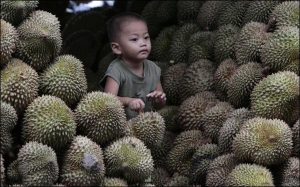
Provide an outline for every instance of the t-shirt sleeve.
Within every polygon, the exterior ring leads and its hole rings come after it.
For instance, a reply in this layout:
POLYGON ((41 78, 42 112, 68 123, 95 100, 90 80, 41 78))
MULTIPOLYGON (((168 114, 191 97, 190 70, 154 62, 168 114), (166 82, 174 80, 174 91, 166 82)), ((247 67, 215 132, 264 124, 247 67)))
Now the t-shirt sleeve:
POLYGON ((120 86, 122 82, 121 79, 122 79, 122 75, 120 69, 116 67, 116 65, 113 66, 108 68, 107 72, 106 70, 105 76, 101 79, 100 84, 100 85, 104 90, 106 83, 107 76, 108 77, 110 77, 114 79, 119 85, 120 86))

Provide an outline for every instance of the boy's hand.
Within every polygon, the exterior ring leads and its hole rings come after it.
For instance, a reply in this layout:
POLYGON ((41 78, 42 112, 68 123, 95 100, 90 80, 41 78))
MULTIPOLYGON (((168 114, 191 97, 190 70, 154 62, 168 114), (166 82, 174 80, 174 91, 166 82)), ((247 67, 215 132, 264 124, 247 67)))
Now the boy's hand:
POLYGON ((164 93, 160 91, 154 91, 146 95, 146 97, 152 99, 152 102, 158 103, 166 101, 166 97, 165 93, 164 93))
POLYGON ((143 110, 145 107, 145 103, 140 99, 136 98, 132 98, 132 100, 131 98, 128 104, 128 107, 132 110, 136 112, 139 112, 139 110, 143 110))

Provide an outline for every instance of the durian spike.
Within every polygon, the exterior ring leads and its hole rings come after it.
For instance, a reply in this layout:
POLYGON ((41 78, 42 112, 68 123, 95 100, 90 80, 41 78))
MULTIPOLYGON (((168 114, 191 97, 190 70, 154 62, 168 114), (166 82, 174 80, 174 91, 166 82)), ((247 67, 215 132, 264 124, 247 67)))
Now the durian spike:
POLYGON ((267 25, 265 26, 264 31, 264 32, 268 32, 272 26, 276 23, 276 19, 273 15, 269 20, 267 25))

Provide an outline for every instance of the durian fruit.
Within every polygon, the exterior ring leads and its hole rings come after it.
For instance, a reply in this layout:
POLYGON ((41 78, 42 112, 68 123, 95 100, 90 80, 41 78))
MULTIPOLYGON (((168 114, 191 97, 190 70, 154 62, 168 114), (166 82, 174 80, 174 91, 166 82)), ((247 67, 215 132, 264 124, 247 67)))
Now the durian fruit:
POLYGON ((177 30, 173 35, 168 53, 170 54, 170 60, 172 60, 177 63, 187 63, 188 61, 188 51, 189 43, 188 43, 190 36, 200 30, 197 24, 193 23, 186 23, 179 28, 177 30))
POLYGON ((212 161, 207 169, 206 176, 205 185, 208 186, 223 186, 225 185, 225 181, 230 172, 238 165, 240 164, 240 161, 235 157, 233 153, 229 154, 224 154, 219 156, 212 160, 212 161))
POLYGON ((210 165, 214 159, 220 155, 217 144, 208 143, 208 144, 201 145, 201 146, 197 148, 196 152, 194 153, 190 167, 189 178, 189 183, 192 184, 199 184, 205 186, 206 176, 207 170, 210 165))
POLYGON ((105 148, 104 154, 105 158, 105 165, 107 170, 107 176, 116 177, 120 177, 126 180, 130 184, 141 183, 145 181, 150 176, 154 169, 153 160, 151 154, 147 149, 143 142, 137 138, 133 137, 126 136, 115 141, 105 148))
POLYGON ((208 31, 216 30, 217 28, 217 22, 218 14, 220 11, 228 2, 224 1, 208 1, 204 2, 199 11, 196 20, 196 22, 199 26, 201 30, 210 30, 208 31))
POLYGON ((287 71, 281 71, 276 73, 269 75, 260 81, 254 88, 250 96, 251 101, 250 106, 251 104, 251 110, 255 116, 265 117, 270 119, 275 118, 283 120, 287 123, 291 125, 295 123, 299 116, 291 114, 298 111, 299 111, 299 103, 298 99, 299 95, 299 77, 295 73, 287 71))
POLYGON ((103 185, 105 172, 106 168, 105 168, 103 155, 102 148, 97 144, 90 139, 86 137, 78 135, 74 138, 71 145, 64 156, 64 161, 62 167, 60 176, 62 184, 68 186, 86 186, 103 185))
POLYGON ((118 57, 119 56, 111 52, 109 53, 99 61, 98 66, 97 74, 99 77, 98 86, 100 81, 103 77, 104 77, 108 67, 109 67, 110 63, 118 57))
POLYGON ((248 120, 244 123, 234 139, 232 143, 232 148, 233 152, 239 160, 244 161, 248 161, 265 166, 279 164, 283 162, 288 159, 291 154, 292 150, 292 132, 290 127, 284 121, 276 119, 269 119, 257 117, 248 120))
POLYGON ((285 68, 291 64, 295 64, 293 63, 299 64, 299 28, 294 26, 288 26, 284 27, 281 27, 275 31, 262 47, 261 52, 261 60, 263 65, 265 66, 269 66, 271 70, 275 72, 280 71, 281 71, 285 68))
POLYGON ((173 174, 175 175, 170 179, 167 182, 164 186, 169 187, 176 186, 180 187, 181 186, 189 186, 189 181, 188 177, 177 174, 173 174))
POLYGON ((225 186, 274 186, 272 173, 265 167, 260 165, 254 164, 243 163, 238 165, 237 165, 230 173, 227 177, 225 182, 225 186))
POLYGON ((16 161, 15 159, 12 163, 11 162, 7 168, 7 173, 6 177, 7 183, 12 184, 22 184, 22 178, 21 174, 19 170, 19 162, 21 162, 17 159, 16 161))
MULTIPOLYGON (((1 20, 1 28, 0 26, 1 32, 1 49, 0 58, 1 56, 0 62, 0 66, 2 67, 6 65, 11 59, 12 58, 12 54, 15 52, 16 48, 19 38, 16 28, 10 23, 2 19, 1 20)), ((2 13, 2 7, 1 8, 1 15, 2 13)), ((1 4, 2 5, 2 1, 1 4)))
POLYGON ((123 136, 125 130, 126 124, 126 117, 124 109, 121 102, 119 101, 117 97, 112 94, 98 91, 94 91, 89 93, 84 96, 78 104, 75 110, 75 114, 77 129, 79 133, 86 136, 96 143, 100 144, 105 144, 123 136))
POLYGON ((247 23, 252 21, 255 22, 259 22, 267 24, 270 18, 270 15, 274 8, 274 7, 280 3, 280 1, 262 1, 257 0, 250 2, 249 7, 248 7, 243 19, 243 25, 247 23))
POLYGON ((162 61, 153 61, 161 70, 161 74, 160 78, 161 84, 164 84, 164 75, 166 71, 170 66, 170 63, 162 61))
POLYGON ((300 185, 299 174, 299 158, 297 157, 290 157, 284 165, 284 166, 282 169, 281 180, 282 178, 280 186, 298 186, 300 185))
POLYGON ((228 82, 227 90, 228 102, 230 103, 237 108, 244 107, 248 107, 250 104, 250 96, 252 91, 256 84, 266 76, 268 72, 268 68, 262 68, 261 64, 254 62, 249 62, 239 66, 234 72, 230 78, 228 82))
POLYGON ((45 71, 41 73, 39 81, 39 88, 42 94, 51 95, 61 98, 69 107, 74 106, 82 97, 87 91, 87 82, 82 63, 80 60, 71 55, 62 55, 57 57, 51 65, 45 69, 45 71))
POLYGON ((232 142, 234 138, 239 131, 244 122, 248 120, 249 119, 253 118, 253 115, 249 109, 245 108, 238 108, 240 109, 236 109, 231 113, 223 124, 219 132, 218 142, 219 150, 222 153, 231 153, 232 151, 232 142))
POLYGON ((128 184, 127 183, 124 179, 118 178, 105 177, 104 179, 104 183, 103 186, 106 187, 120 186, 124 187, 128 187, 128 184))
POLYGON ((219 63, 229 58, 233 59, 234 60, 236 59, 235 54, 234 45, 238 36, 239 32, 240 32, 240 28, 236 26, 231 24, 226 24, 228 25, 223 25, 218 28, 219 29, 215 31, 214 51, 214 62, 215 60, 218 64, 219 63))
POLYGON ((17 26, 25 19, 29 16, 28 15, 38 7, 39 2, 38 0, 26 1, 11 1, 7 0, 9 1, 1 1, 1 19, 11 23, 12 25, 17 26))
POLYGON ((180 131, 180 129, 179 125, 177 121, 177 115, 179 107, 180 106, 176 106, 168 105, 157 111, 163 118, 164 119, 166 131, 175 132, 175 133, 180 131))
POLYGON ((299 156, 300 154, 299 138, 299 125, 300 127, 299 118, 297 121, 292 127, 293 139, 292 137, 293 143, 293 155, 299 156))
POLYGON ((45 68, 58 56, 61 50, 62 45, 62 41, 60 29, 60 23, 58 19, 54 14, 42 10, 38 10, 31 13, 27 19, 23 21, 17 29, 19 36, 19 40, 16 51, 16 57, 21 59, 28 64, 37 71, 41 71, 45 68))
POLYGON ((25 142, 32 141, 36 141, 52 147, 53 149, 57 150, 62 148, 66 146, 68 142, 72 141, 75 135, 76 131, 76 124, 73 112, 60 98, 54 96, 46 95, 38 97, 30 104, 26 110, 23 120, 22 127, 22 137, 25 142))
POLYGON ((203 113, 201 118, 200 121, 201 125, 201 129, 203 129, 203 134, 207 137, 212 139, 212 142, 217 143, 219 135, 219 132, 224 123, 230 114, 234 109, 232 105, 230 103, 226 102, 219 102, 214 106, 208 109, 203 113))
POLYGON ((38 96, 38 88, 39 84, 38 79, 38 74, 32 67, 25 63, 21 59, 13 58, 1 72, 1 100, 13 106, 17 112, 17 114, 21 114, 34 99, 34 98, 38 96))
POLYGON ((282 71, 290 71, 296 73, 298 76, 299 74, 299 58, 297 59, 292 60, 289 64, 282 69, 282 71))
POLYGON ((272 11, 271 16, 276 18, 276 29, 280 28, 282 26, 292 26, 300 28, 299 27, 299 1, 285 1, 287 2, 278 3, 280 4, 276 5, 272 11))
POLYGON ((23 145, 18 154, 18 168, 22 178, 22 184, 26 186, 52 186, 57 180, 59 175, 59 171, 56 154, 52 148, 46 145, 33 141, 31 141, 23 145))
POLYGON ((237 68, 239 66, 231 59, 226 59, 220 63, 214 73, 214 87, 215 93, 220 100, 227 101, 228 99, 227 93, 228 91, 228 84, 231 77, 237 68))
POLYGON ((166 94, 167 102, 169 105, 173 105, 177 106, 180 105, 180 101, 179 92, 181 85, 181 83, 180 83, 185 70, 187 68, 187 64, 185 63, 179 63, 169 67, 165 72, 164 77, 164 82, 162 83, 165 94, 166 94))
POLYGON ((4 155, 0 154, 0 182, 1 186, 4 186, 6 183, 5 170, 4 165, 4 161, 3 156, 4 155))
POLYGON ((0 139, 1 145, 0 150, 0 154, 5 154, 12 148, 13 138, 11 134, 11 132, 15 127, 17 124, 18 117, 15 109, 9 104, 5 102, 1 101, 1 108, 0 113, 1 117, 0 124, 0 129, 1 135, 0 139))
POLYGON ((202 129, 200 121, 205 111, 216 105, 219 101, 213 92, 205 91, 206 92, 201 92, 195 95, 190 97, 184 101, 182 103, 179 108, 178 113, 178 122, 181 129, 183 130, 198 129, 198 130, 202 129))
POLYGON ((170 179, 169 173, 164 169, 159 167, 155 167, 151 175, 151 179, 152 183, 156 186, 163 186, 167 183, 168 179, 170 179))
POLYGON ((175 18, 177 14, 177 1, 162 1, 161 0, 160 5, 157 10, 156 14, 159 19, 156 20, 159 22, 159 23, 164 25, 164 27, 168 25, 175 25, 177 20, 173 18, 175 18))
POLYGON ((152 112, 146 112, 142 113, 135 117, 131 119, 127 122, 127 125, 129 125, 130 131, 130 136, 133 136, 139 139, 150 149, 154 146, 160 145, 163 139, 163 138, 165 131, 165 123, 163 118, 158 112, 154 112, 150 111, 152 112))
POLYGON ((253 61, 260 62, 260 52, 262 47, 270 37, 272 33, 268 32, 268 31, 273 23, 274 20, 270 19, 269 23, 267 25, 263 23, 251 21, 247 23, 242 27, 240 32, 236 40, 234 48, 235 48, 235 55, 237 60, 237 64, 244 64, 250 61, 253 61))
MULTIPOLYGON (((152 43, 152 46, 151 53, 154 59, 155 59, 158 61, 164 61, 164 62, 172 60, 170 58, 169 49, 171 45, 172 39, 173 36, 177 29, 179 29, 179 26, 177 25, 171 25, 173 26, 169 26, 162 29, 152 43)), ((163 1, 162 3, 163 3, 167 1, 163 1)))
POLYGON ((204 2, 198 1, 177 1, 177 21, 179 25, 182 25, 186 23, 191 23, 195 21, 199 12, 200 9, 203 3, 204 2))
POLYGON ((214 72, 216 68, 214 63, 211 61, 206 59, 202 59, 189 65, 185 70, 182 77, 181 82, 179 93, 179 94, 181 101, 185 100, 189 97, 194 95, 200 92, 207 91, 211 91, 213 90, 213 86, 214 72))

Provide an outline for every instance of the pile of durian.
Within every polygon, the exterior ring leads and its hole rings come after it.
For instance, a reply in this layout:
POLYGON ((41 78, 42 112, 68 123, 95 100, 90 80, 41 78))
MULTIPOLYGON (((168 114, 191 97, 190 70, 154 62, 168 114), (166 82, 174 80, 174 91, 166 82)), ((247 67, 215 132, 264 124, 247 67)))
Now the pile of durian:
POLYGON ((70 17, 63 26, 56 15, 47 11, 37 9, 39 0, 30 1, 1 1, 1 169, 1 186, 192 186, 299 186, 299 21, 299 1, 136 1, 127 1, 126 10, 139 13, 147 20, 152 43, 152 51, 149 58, 161 67, 163 88, 167 96, 167 105, 161 109, 142 113, 127 122, 122 104, 114 95, 102 92, 99 82, 111 61, 116 57, 110 50, 106 34, 107 19, 122 11, 116 8, 121 1, 115 1, 114 7, 78 13, 70 17))

